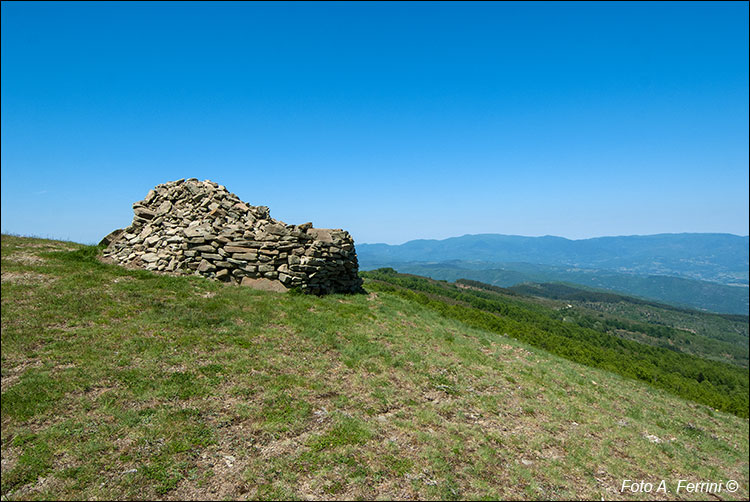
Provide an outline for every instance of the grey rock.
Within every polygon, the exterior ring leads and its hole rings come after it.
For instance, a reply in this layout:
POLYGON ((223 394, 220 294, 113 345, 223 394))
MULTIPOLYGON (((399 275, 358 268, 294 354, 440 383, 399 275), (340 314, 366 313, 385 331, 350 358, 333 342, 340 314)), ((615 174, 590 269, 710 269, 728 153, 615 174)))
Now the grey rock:
POLYGON ((141 258, 144 262, 148 263, 152 263, 157 261, 160 257, 155 253, 147 253, 143 255, 142 254, 141 258))
POLYGON ((200 262, 200 263, 197 269, 200 272, 209 272, 217 269, 216 268, 216 267, 208 261, 204 259, 200 262))
POLYGON ((157 235, 153 235, 144 240, 144 244, 148 247, 150 247, 159 242, 161 236, 157 235))
POLYGON ((184 233, 186 237, 190 238, 199 237, 204 237, 208 230, 203 227, 196 226, 192 227, 184 228, 184 233))
POLYGON ((155 214, 155 212, 144 207, 134 207, 134 212, 136 216, 148 220, 154 218, 155 214))
POLYGON ((255 248, 233 245, 227 245, 223 248, 226 252, 231 253, 245 253, 254 252, 257 250, 255 248))
POLYGON ((156 214, 159 215, 167 214, 172 208, 172 203, 169 201, 164 201, 157 209, 156 214))
POLYGON ((108 246, 112 243, 118 240, 124 233, 124 229, 118 229, 113 231, 102 239, 99 244, 101 246, 108 246))
POLYGON ((284 292, 288 290, 280 281, 276 280, 271 280, 267 278, 254 279, 252 278, 246 277, 241 280, 241 285, 264 291, 284 292))

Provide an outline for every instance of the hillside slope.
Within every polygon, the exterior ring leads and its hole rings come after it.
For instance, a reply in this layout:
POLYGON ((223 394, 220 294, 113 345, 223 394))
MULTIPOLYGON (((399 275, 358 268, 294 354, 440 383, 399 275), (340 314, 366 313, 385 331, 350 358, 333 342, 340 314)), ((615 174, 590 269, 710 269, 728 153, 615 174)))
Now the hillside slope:
POLYGON ((690 339, 676 340, 681 344, 667 347, 653 345, 618 333, 623 328, 634 333, 665 335, 663 326, 645 324, 639 325, 626 321, 587 316, 573 308, 551 308, 543 302, 533 301, 529 298, 482 289, 405 274, 398 274, 392 268, 360 273, 371 281, 370 287, 378 291, 390 292, 439 312, 443 316, 461 321, 466 325, 510 337, 578 363, 611 371, 626 377, 643 381, 679 396, 747 418, 750 413, 750 380, 747 369, 693 355, 683 349, 690 347, 690 339))
POLYGON ((724 500, 748 498, 748 421, 676 397, 642 383, 565 360, 495 333, 472 328, 386 291, 364 295, 316 297, 261 292, 192 277, 171 277, 99 263, 96 248, 61 242, 2 236, 2 496, 9 499, 53 498, 146 499, 360 498, 427 499, 499 498, 528 499, 705 499, 705 494, 674 493, 678 480, 739 482, 738 492, 720 494, 724 500), (624 479, 657 482, 665 478, 672 493, 635 494, 619 492, 624 479))

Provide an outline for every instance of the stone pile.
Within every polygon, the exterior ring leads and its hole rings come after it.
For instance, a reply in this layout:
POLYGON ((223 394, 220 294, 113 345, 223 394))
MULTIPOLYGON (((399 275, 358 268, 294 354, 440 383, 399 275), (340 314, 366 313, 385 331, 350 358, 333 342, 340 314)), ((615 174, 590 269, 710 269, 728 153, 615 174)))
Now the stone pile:
POLYGON ((358 264, 353 240, 348 232, 338 229, 316 229, 309 223, 289 225, 270 217, 268 206, 250 206, 218 183, 190 178, 158 185, 143 200, 133 204, 134 218, 130 227, 114 231, 103 239, 105 258, 123 265, 176 274, 198 274, 209 278, 267 289, 282 291, 293 288, 313 294, 360 292, 362 282, 358 275, 358 264))

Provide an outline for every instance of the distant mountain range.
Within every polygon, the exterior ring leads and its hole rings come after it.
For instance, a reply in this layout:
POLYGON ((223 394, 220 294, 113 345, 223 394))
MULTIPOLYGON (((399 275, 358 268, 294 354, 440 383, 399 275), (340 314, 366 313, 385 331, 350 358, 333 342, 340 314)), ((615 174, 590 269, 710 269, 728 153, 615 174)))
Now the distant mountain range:
POLYGON ((466 235, 442 240, 415 240, 399 245, 375 244, 357 244, 357 251, 360 262, 368 263, 438 262, 453 260, 498 263, 517 262, 605 270, 643 275, 669 275, 727 284, 748 284, 749 250, 749 237, 729 234, 712 234, 685 233, 639 236, 605 237, 577 240, 551 236, 529 237, 495 234, 466 235))
POLYGON ((402 272, 424 275, 438 279, 452 280, 466 278, 506 287, 526 282, 565 282, 616 291, 677 305, 725 313, 748 314, 749 237, 726 234, 662 234, 646 236, 605 237, 572 241, 558 236, 528 237, 491 234, 480 234, 437 240, 414 240, 401 245, 373 244, 357 244, 357 252, 361 269, 369 270, 381 267, 392 267, 402 272))

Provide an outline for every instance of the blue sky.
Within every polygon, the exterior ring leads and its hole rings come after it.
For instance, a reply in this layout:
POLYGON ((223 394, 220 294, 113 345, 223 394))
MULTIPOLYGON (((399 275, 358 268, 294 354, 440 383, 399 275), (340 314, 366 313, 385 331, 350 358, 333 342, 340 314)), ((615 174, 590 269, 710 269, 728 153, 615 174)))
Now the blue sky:
POLYGON ((40 3, 2 2, 2 231, 90 242, 131 223, 132 205, 157 184, 185 177, 215 180, 252 204, 270 206, 272 216, 287 222, 348 229, 358 242, 398 243, 417 238, 443 238, 471 233, 558 235, 570 238, 674 232, 748 233, 748 3, 389 3, 40 3))

